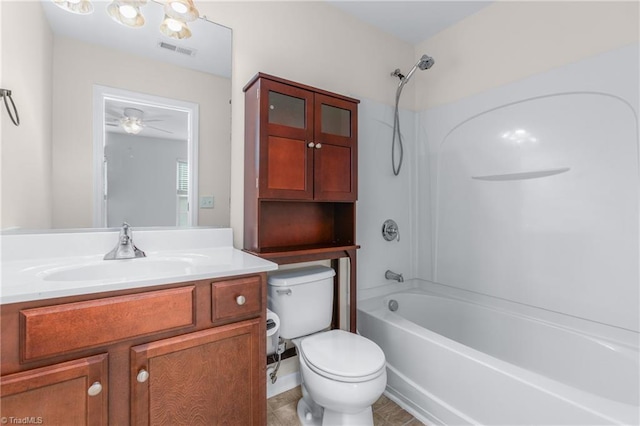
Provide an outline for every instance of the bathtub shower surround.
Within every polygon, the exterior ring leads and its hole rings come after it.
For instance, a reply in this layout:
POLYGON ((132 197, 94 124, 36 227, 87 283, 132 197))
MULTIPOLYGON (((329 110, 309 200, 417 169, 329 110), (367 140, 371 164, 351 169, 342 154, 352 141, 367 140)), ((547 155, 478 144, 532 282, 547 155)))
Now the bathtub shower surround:
POLYGON ((638 138, 638 48, 636 44, 615 50, 465 99, 450 105, 421 113, 419 121, 429 132, 427 141, 433 166, 430 182, 420 181, 419 186, 429 185, 433 195, 430 209, 419 213, 421 221, 432 217, 432 230, 421 229, 420 241, 431 241, 433 254, 433 270, 420 269, 418 276, 440 283, 638 332, 639 323, 638 248, 639 237, 638 184, 639 169, 638 138))
POLYGON ((638 44, 604 53, 417 114, 416 192, 427 197, 418 201, 413 224, 415 277, 403 285, 371 283, 360 291, 358 331, 382 346, 388 361, 388 392, 428 422, 446 424, 639 424, 639 235, 638 44))

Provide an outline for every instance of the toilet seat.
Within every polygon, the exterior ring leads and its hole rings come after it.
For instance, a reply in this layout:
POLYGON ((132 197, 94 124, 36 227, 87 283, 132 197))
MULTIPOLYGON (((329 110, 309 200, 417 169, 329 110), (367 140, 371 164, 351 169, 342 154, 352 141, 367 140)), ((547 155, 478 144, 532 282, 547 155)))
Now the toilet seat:
POLYGON ((304 338, 300 343, 301 355, 311 370, 324 377, 334 380, 345 382, 363 382, 374 379, 382 374, 385 368, 385 356, 380 347, 370 340, 362 336, 341 330, 332 330, 304 338))

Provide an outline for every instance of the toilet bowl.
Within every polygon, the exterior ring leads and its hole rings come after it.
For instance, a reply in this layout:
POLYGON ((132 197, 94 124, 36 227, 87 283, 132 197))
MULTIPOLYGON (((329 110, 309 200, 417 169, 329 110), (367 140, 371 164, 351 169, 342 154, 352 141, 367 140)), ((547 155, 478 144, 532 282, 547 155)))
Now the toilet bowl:
POLYGON ((374 342, 362 336, 341 330, 324 331, 330 326, 333 301, 333 279, 335 272, 330 268, 322 266, 314 266, 293 270, 279 271, 268 275, 268 306, 280 317, 280 337, 292 340, 298 351, 303 398, 298 402, 298 416, 302 424, 315 426, 358 425, 373 426, 372 404, 382 395, 386 385, 385 353, 374 342))
POLYGON ((298 405, 298 412, 301 422, 306 425, 373 425, 372 405, 382 394, 386 385, 386 371, 384 354, 376 344, 364 337, 341 330, 332 330, 294 341, 298 349, 303 391, 303 398, 298 405))

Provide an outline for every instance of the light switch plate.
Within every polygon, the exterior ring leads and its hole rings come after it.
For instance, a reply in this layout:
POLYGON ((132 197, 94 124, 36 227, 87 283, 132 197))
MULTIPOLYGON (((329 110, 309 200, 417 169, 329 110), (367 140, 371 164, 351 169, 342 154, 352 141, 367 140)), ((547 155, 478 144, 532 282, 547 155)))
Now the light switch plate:
POLYGON ((201 196, 200 199, 200 203, 199 201, 200 208, 207 209, 213 209, 214 207, 214 197, 212 196, 201 196))

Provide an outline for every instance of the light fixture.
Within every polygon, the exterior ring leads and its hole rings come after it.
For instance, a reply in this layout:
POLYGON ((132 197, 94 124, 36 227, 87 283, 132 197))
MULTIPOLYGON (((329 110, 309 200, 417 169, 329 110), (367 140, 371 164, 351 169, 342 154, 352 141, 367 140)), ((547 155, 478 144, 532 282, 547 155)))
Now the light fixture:
POLYGON ((191 37, 191 32, 187 25, 184 21, 170 17, 165 14, 165 18, 160 26, 160 32, 169 37, 177 39, 182 39, 191 37))
POLYGON ((108 14, 117 22, 123 25, 135 28, 143 26, 145 22, 143 15, 140 11, 140 7, 146 4, 148 0, 114 0, 107 8, 108 14))
POLYGON ((120 119, 120 123, 122 128, 124 129, 126 133, 136 135, 141 132, 144 127, 142 123, 143 111, 136 108, 124 108, 124 117, 120 119))
POLYGON ((160 32, 171 38, 180 39, 191 37, 191 32, 186 24, 199 18, 199 13, 192 0, 166 0, 164 8, 165 18, 160 26, 160 32))
POLYGON ((63 9, 76 14, 88 14, 92 13, 94 9, 92 4, 90 0, 53 0, 54 4, 63 9))
POLYGON ((199 17, 199 13, 194 4, 192 0, 166 0, 164 8, 165 13, 168 17, 176 19, 186 23, 186 22, 190 22, 195 20, 199 17))
MULTIPOLYGON (((171 38, 178 39, 190 38, 192 34, 186 23, 194 21, 200 17, 199 12, 195 6, 193 0, 153 0, 152 3, 160 3, 165 5, 163 7, 165 16, 160 26, 160 32, 171 38)), ((107 7, 107 12, 111 17, 115 21, 122 25, 134 28, 142 27, 145 23, 145 19, 139 7, 146 5, 149 0, 112 0, 107 7)), ((91 0, 52 0, 57 6, 68 11, 79 14, 85 14, 92 13, 94 8, 91 0)))

